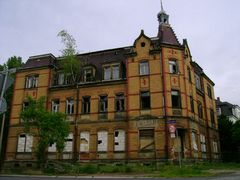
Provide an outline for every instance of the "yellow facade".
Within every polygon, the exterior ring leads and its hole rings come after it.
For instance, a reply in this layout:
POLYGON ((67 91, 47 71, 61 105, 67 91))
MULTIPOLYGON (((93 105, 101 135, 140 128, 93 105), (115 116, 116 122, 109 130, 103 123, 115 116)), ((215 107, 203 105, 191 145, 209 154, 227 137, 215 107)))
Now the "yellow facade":
MULTIPOLYGON (((154 45, 154 40, 146 36, 142 31, 129 52, 124 57, 125 76, 120 77, 116 80, 97 79, 91 83, 79 83, 79 96, 74 86, 53 86, 53 78, 56 71, 53 66, 43 66, 20 69, 17 73, 15 82, 10 124, 6 154, 6 162, 15 162, 21 160, 36 160, 34 147, 36 147, 38 139, 36 132, 31 132, 33 136, 31 152, 18 152, 20 134, 24 134, 23 125, 19 117, 24 102, 28 95, 36 99, 42 96, 46 97, 46 108, 52 112, 53 100, 59 100, 59 112, 65 113, 67 108, 66 100, 71 97, 74 101, 74 112, 67 117, 71 124, 71 131, 73 135, 72 144, 69 140, 70 150, 61 155, 56 152, 48 152, 48 159, 75 159, 79 161, 108 160, 117 161, 122 160, 127 161, 148 159, 149 161, 176 160, 180 151, 182 159, 189 160, 195 159, 214 160, 219 160, 219 142, 214 93, 214 83, 207 77, 196 63, 192 61, 190 51, 186 41, 181 45, 173 45, 161 42, 159 46, 154 45), (34 88, 26 88, 27 82, 26 78, 34 74, 38 75, 38 81, 34 88), (116 98, 118 94, 124 94, 124 108, 121 112, 116 110, 116 98), (102 95, 107 96, 107 111, 103 113, 100 110, 100 99, 102 95), (89 113, 83 113, 83 97, 90 97, 89 113), (76 107, 76 101, 80 103, 77 111, 76 107), (170 133, 172 127, 177 130, 170 133), (83 147, 88 150, 82 152, 83 147), (123 132, 120 137, 119 132, 123 132)), ((114 49, 99 52, 95 52, 84 55, 89 57, 112 52, 116 53, 122 49, 114 49)), ((94 71, 105 73, 104 67, 118 60, 111 62, 105 62, 94 71)), ((52 58, 52 54, 29 59, 33 61, 41 61, 41 58, 52 58)))

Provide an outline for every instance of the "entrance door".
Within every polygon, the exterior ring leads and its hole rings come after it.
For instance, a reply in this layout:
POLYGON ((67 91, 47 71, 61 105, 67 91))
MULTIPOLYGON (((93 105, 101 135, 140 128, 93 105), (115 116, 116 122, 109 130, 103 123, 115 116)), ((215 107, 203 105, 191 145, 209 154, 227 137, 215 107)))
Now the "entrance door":
POLYGON ((154 134, 154 130, 152 129, 147 129, 143 130, 139 130, 139 154, 140 158, 154 158, 155 156, 155 149, 154 134))

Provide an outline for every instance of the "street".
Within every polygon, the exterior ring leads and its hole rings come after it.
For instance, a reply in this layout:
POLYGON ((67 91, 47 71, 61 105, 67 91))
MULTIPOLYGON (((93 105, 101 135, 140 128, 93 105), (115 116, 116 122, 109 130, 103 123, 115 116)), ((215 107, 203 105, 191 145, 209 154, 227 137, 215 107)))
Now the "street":
MULTIPOLYGON (((125 180, 136 179, 147 180, 152 179, 169 180, 169 178, 151 178, 128 176, 119 176, 115 175, 117 176, 92 176, 74 177, 62 177, 48 176, 50 177, 44 176, 0 176, 0 180, 74 180, 78 179, 79 180, 98 179, 109 179, 119 180, 123 179, 125 180)), ((205 179, 214 180, 239 180, 240 178, 240 172, 236 173, 219 176, 213 177, 204 177, 186 178, 170 178, 173 180, 181 180, 185 179, 190 180, 207 180, 205 179)))

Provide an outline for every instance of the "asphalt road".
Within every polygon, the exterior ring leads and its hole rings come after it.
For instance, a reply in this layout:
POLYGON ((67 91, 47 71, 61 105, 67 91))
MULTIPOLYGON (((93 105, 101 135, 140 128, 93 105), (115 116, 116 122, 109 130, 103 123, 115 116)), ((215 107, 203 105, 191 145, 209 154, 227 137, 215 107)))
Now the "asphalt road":
MULTIPOLYGON (((122 177, 112 176, 114 177, 108 176, 93 176, 75 177, 55 177, 51 176, 51 177, 42 176, 36 177, 38 176, 0 176, 0 180, 82 180, 97 179, 101 180, 106 179, 111 180, 131 180, 136 179, 147 180, 154 179, 165 180, 169 180, 169 178, 152 178, 134 177, 122 177)), ((239 172, 237 173, 236 173, 225 175, 214 177, 210 177, 192 178, 171 178, 171 180, 185 180, 183 179, 192 180, 240 180, 240 172, 239 172)))

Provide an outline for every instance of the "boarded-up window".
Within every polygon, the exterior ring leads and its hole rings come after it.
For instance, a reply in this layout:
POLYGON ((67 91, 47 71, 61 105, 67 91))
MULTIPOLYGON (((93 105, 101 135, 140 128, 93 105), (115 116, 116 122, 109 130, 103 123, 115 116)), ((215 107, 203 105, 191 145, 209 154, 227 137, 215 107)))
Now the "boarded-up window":
POLYGON ((206 158, 206 140, 205 135, 201 134, 200 135, 200 141, 202 154, 202 158, 206 158))
POLYGON ((154 148, 154 130, 152 129, 148 129, 150 130, 140 130, 139 133, 139 137, 140 145, 139 149, 142 150, 153 150, 154 148))
POLYGON ((72 152, 73 144, 73 135, 71 132, 68 137, 65 139, 65 143, 64 152, 72 152))
POLYGON ((87 131, 83 132, 81 132, 80 135, 80 152, 89 152, 89 132, 87 131))
POLYGON ((56 143, 51 143, 48 147, 48 152, 56 152, 56 143))
POLYGON ((18 141, 17 152, 32 152, 33 137, 32 135, 24 134, 20 134, 18 138, 18 141))
POLYGON ((192 132, 192 145, 194 150, 198 151, 197 139, 197 135, 196 132, 192 132))
POLYGON ((97 141, 98 139, 97 143, 98 143, 97 147, 97 151, 100 152, 105 152, 107 151, 108 139, 108 132, 106 131, 99 131, 97 135, 97 141))
POLYGON ((124 151, 125 149, 125 131, 123 130, 116 130, 114 133, 114 150, 117 151, 124 151))

